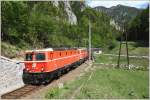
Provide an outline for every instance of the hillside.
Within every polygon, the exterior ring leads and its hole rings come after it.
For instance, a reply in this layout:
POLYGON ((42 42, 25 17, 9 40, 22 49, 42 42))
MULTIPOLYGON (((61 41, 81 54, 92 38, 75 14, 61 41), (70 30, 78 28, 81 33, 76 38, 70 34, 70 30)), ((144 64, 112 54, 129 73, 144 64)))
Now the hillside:
POLYGON ((1 1, 1 52, 0 85, 0 98, 5 99, 12 99, 16 98, 25 99, 95 99, 149 99, 149 6, 145 9, 141 10, 131 7, 120 5, 109 8, 102 7, 92 8, 87 5, 87 2, 92 3, 89 1, 85 2, 85 0, 77 1, 63 1, 56 0, 52 1, 1 1), (91 41, 89 41, 90 36, 89 35, 91 29, 91 41), (119 30, 121 27, 125 29, 126 30, 119 30), (123 27, 124 21, 127 24, 123 27), (86 50, 82 48, 88 48, 86 50), (71 49, 75 48, 75 50, 71 49))
POLYGON ((114 19, 117 24, 121 25, 125 22, 129 23, 128 22, 130 21, 137 15, 141 12, 141 10, 133 7, 130 7, 122 5, 116 5, 118 6, 113 6, 109 8, 108 8, 101 6, 95 7, 94 9, 100 12, 103 12, 112 17, 112 19, 114 19))
MULTIPOLYGON (((118 33, 110 24, 110 17, 103 13, 98 13, 100 12, 96 11, 89 7, 85 6, 85 2, 75 1, 77 2, 71 1, 73 2, 65 1, 47 1, 43 2, 37 1, 29 1, 31 2, 25 1, 17 1, 19 2, 13 1, 2 1, 1 4, 2 25, 1 29, 2 37, 2 42, 4 42, 4 44, 10 44, 18 48, 29 49, 37 48, 58 47, 87 47, 88 45, 88 33, 89 15, 91 20, 92 28, 92 41, 92 46, 95 47, 106 47, 113 46, 115 43, 115 39, 118 35, 118 33)), ((6 57, 7 55, 7 51, 3 50, 2 51, 5 51, 6 57)), ((8 47, 10 46, 6 46, 4 47, 8 47)), ((4 54, 3 52, 1 53, 4 54)))
POLYGON ((128 31, 127 29, 128 36, 128 40, 133 41, 140 42, 140 45, 147 46, 148 48, 149 44, 149 6, 140 13, 133 19, 132 19, 128 25, 128 31))

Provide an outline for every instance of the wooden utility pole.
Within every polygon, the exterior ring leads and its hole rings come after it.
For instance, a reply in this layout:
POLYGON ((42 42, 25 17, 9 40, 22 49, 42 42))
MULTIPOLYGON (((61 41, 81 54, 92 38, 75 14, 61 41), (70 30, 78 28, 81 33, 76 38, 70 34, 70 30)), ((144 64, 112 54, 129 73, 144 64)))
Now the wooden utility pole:
POLYGON ((123 30, 122 28, 123 35, 121 37, 119 51, 118 59, 117 66, 119 69, 120 65, 120 60, 121 50, 122 44, 125 44, 126 45, 126 49, 127 61, 127 65, 129 68, 129 60, 128 47, 127 38, 127 34, 124 24, 123 26, 123 30), (123 37, 125 38, 125 40, 124 38, 125 42, 123 42, 123 37), (124 34, 126 36, 123 36, 124 34))

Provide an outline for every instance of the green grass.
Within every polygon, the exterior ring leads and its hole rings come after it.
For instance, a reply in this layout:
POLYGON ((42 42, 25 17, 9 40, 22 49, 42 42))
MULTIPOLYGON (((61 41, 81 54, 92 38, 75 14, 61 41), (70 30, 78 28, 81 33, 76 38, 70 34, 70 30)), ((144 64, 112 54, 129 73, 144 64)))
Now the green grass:
POLYGON ((45 97, 49 99, 70 99, 72 95, 76 92, 76 93, 74 96, 75 99, 94 99, 115 98, 113 99, 117 98, 117 99, 121 98, 126 99, 130 99, 132 98, 137 99, 148 98, 149 90, 149 85, 148 71, 143 71, 139 70, 137 71, 130 70, 116 69, 110 68, 112 69, 104 68, 99 68, 99 66, 97 66, 95 70, 92 70, 87 73, 83 76, 75 80, 64 85, 64 87, 59 89, 60 88, 54 88, 48 91, 48 92, 45 97), (77 92, 78 88, 82 85, 84 86, 78 91, 77 92), (92 72, 94 72, 93 73, 90 80, 88 80, 92 72))
POLYGON ((17 47, 5 42, 1 42, 1 55, 4 56, 11 58, 14 58, 17 54, 20 50, 21 52, 21 49, 17 47))
POLYGON ((18 45, 12 45, 9 43, 5 42, 1 42, 1 55, 4 56, 5 56, 9 58, 16 58, 18 53, 20 53, 20 52, 28 49, 30 48, 24 45, 22 45, 20 43, 20 48, 18 45), (22 46, 22 49, 21 47, 22 46))
MULTIPOLYGON (((149 64, 149 59, 143 58, 130 58, 129 56, 129 64, 135 66, 133 67, 138 67, 139 69, 148 70, 149 64)), ((95 59, 96 58, 94 63, 102 63, 113 64, 117 64, 118 58, 118 56, 114 56, 102 55, 95 55, 95 59)), ((125 65, 127 64, 127 58, 125 56, 121 56, 120 59, 120 64, 125 65)))
MULTIPOLYGON (((59 88, 57 87, 49 90, 45 96, 45 98, 50 99, 71 99, 72 95, 75 99, 123 99, 139 99, 148 98, 149 96, 149 73, 148 69, 149 65, 149 60, 144 58, 129 58, 130 60, 130 65, 134 66, 139 67, 140 70, 129 70, 121 68, 119 69, 113 68, 111 64, 117 64, 118 57, 116 56, 109 56, 105 55, 101 54, 103 55, 95 55, 95 61, 93 65, 94 66, 95 66, 94 70, 91 70, 82 76, 75 80, 70 82, 66 83, 63 88, 59 88), (99 65, 95 63, 100 63, 109 64, 111 65, 99 65), (90 80, 88 80, 90 76, 90 80), (92 77, 91 75, 93 72, 92 77), (81 88, 79 87, 84 86, 81 88)), ((137 44, 133 42, 129 42, 129 55, 144 56, 148 56, 149 52, 149 48, 147 47, 137 47, 137 44)), ((110 50, 103 51, 103 53, 118 54, 119 46, 118 44, 114 49, 110 50)), ((121 56, 120 60, 120 64, 127 64, 126 57, 121 56)), ((121 54, 126 54, 125 45, 123 45, 122 52, 121 54)))
MULTIPOLYGON (((138 46, 136 42, 128 42, 128 47, 129 55, 145 56, 149 56, 149 47, 143 47, 145 46, 141 47, 143 46, 138 46)), ((120 45, 118 41, 116 44, 116 47, 111 50, 107 49, 103 51, 104 53, 117 54, 118 54, 120 45)), ((122 43, 121 54, 126 54, 126 46, 127 45, 123 44, 122 43)))
MULTIPOLYGON (((96 59, 95 62, 96 63, 102 63, 113 64, 117 64, 118 58, 118 56, 113 56, 103 55, 104 54, 108 54, 106 53, 111 54, 118 55, 119 49, 119 44, 121 43, 117 42, 115 48, 114 48, 111 50, 108 49, 103 51, 103 54, 101 55, 94 55, 96 59)), ((149 47, 145 47, 136 43, 137 42, 128 42, 128 46, 129 56, 133 56, 131 55, 138 56, 149 56, 149 47)), ((129 57, 129 64, 135 66, 133 67, 138 67, 138 69, 147 70, 149 66, 149 59, 141 58, 135 58, 129 57)), ((120 59, 120 64, 124 64, 123 65, 127 64, 127 61, 126 56, 121 56, 120 59)), ((121 51, 121 55, 126 55, 126 45, 124 44, 123 43, 121 51)))

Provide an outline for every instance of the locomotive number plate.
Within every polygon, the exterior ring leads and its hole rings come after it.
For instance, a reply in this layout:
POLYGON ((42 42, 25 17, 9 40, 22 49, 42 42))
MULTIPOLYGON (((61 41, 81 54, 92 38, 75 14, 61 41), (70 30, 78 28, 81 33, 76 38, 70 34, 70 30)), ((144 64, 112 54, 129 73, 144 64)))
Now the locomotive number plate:
POLYGON ((36 67, 36 63, 33 63, 32 66, 34 69, 36 67))

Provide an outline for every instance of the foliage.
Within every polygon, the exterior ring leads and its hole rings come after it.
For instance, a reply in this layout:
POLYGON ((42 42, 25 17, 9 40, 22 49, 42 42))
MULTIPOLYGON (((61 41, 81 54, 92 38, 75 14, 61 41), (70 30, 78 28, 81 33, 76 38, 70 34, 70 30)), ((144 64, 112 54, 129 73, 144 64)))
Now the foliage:
MULTIPOLYGON (((128 32, 128 40, 136 41, 140 41, 147 42, 149 41, 149 7, 148 7, 145 9, 131 21, 129 24, 127 32, 128 32)), ((148 44, 147 45, 148 47, 148 44)))
MULTIPOLYGON (((128 50, 129 56, 149 56, 149 47, 147 47, 139 46, 139 43, 135 42, 128 42, 128 50)), ((110 49, 105 49, 104 48, 103 53, 110 54, 114 54, 118 55, 120 46, 120 43, 119 42, 115 42, 115 47, 114 48, 109 50, 110 49)), ((121 50, 121 54, 124 55, 126 55, 126 44, 122 44, 121 50)))
POLYGON ((114 28, 109 25, 110 18, 106 15, 102 13, 100 13, 96 11, 91 8, 85 6, 84 10, 81 11, 81 5, 83 8, 84 4, 84 1, 83 3, 79 2, 70 2, 72 7, 72 9, 76 15, 78 20, 78 24, 76 25, 71 25, 67 20, 67 15, 64 9, 64 2, 60 1, 59 2, 59 8, 55 7, 51 1, 39 2, 41 1, 2 1, 1 6, 2 4, 2 12, 1 10, 2 18, 2 41, 7 42, 13 45, 20 46, 23 44, 28 44, 29 47, 34 48, 55 47, 69 47, 88 46, 88 31, 89 15, 91 20, 92 26, 92 46, 95 47, 107 47, 112 40, 115 40, 115 35, 112 34, 117 34, 117 32, 114 28))
POLYGON ((59 89, 60 88, 54 88, 50 90, 45 97, 51 99, 55 97, 56 95, 57 97, 60 91, 59 90, 59 89))
MULTIPOLYGON (((20 53, 22 49, 18 47, 17 47, 5 42, 6 43, 2 42, 1 43, 1 53, 2 51, 1 55, 4 56, 11 58, 18 57, 19 57, 19 53, 20 53), (19 52, 18 53, 18 51, 19 51, 19 52)), ((23 48, 27 48, 29 47, 25 47, 23 48)))

